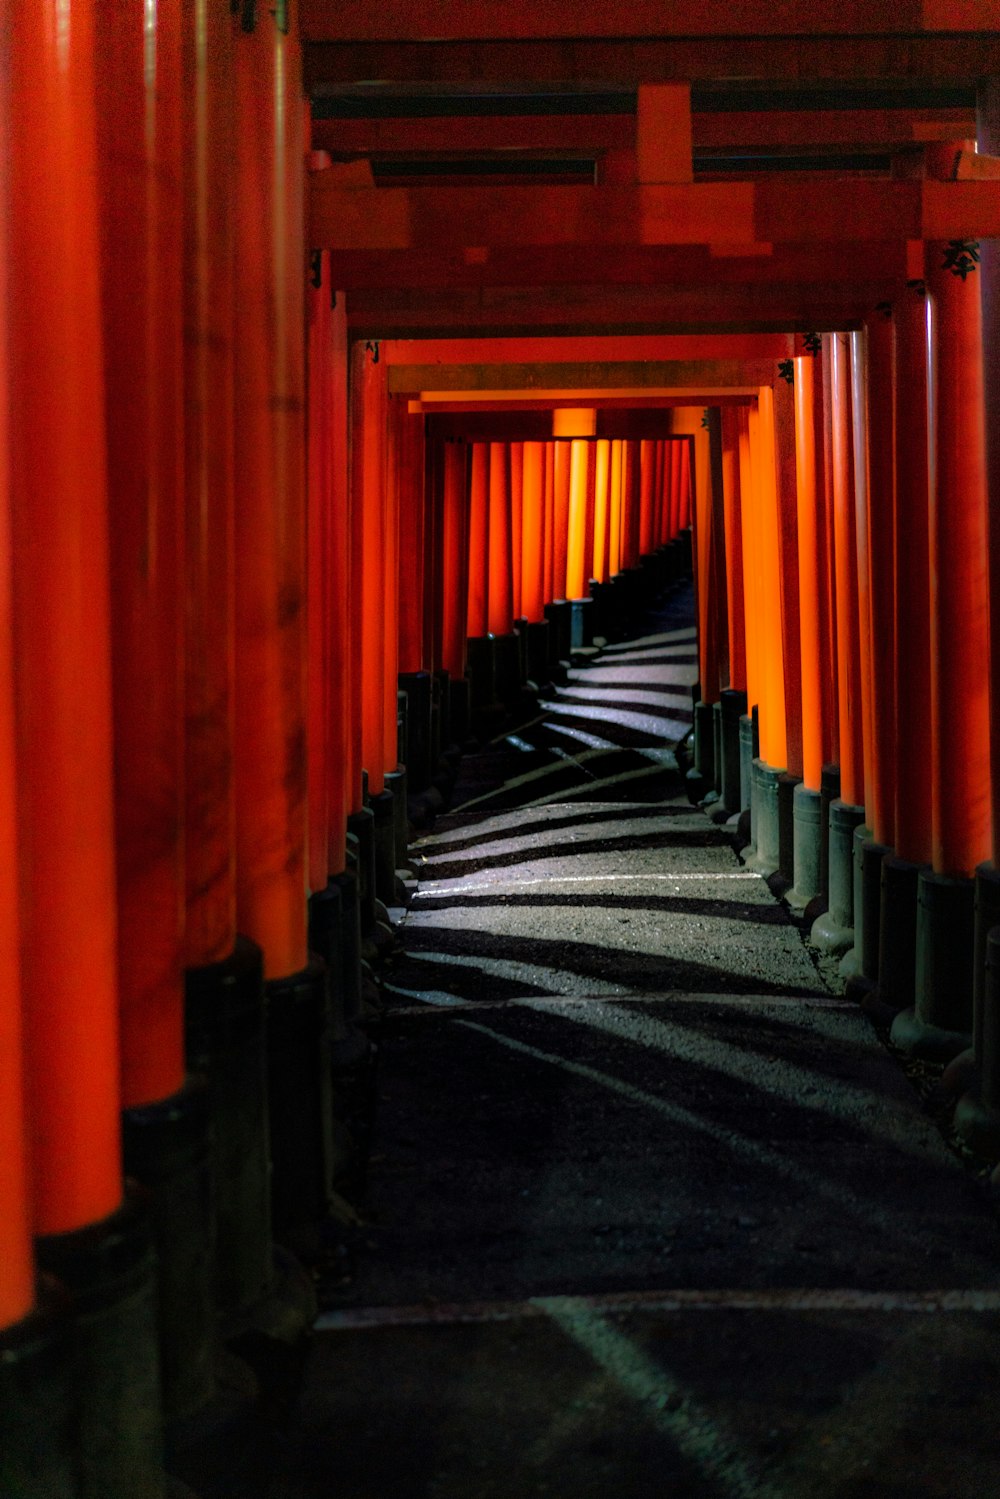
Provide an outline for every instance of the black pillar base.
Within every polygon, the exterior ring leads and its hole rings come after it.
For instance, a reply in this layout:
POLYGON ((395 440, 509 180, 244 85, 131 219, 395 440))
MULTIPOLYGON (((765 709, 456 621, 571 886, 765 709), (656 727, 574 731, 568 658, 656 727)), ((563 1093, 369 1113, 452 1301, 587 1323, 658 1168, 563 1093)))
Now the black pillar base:
POLYGON ((821 792, 807 788, 802 781, 794 787, 792 795, 792 826, 794 883, 784 897, 793 911, 804 912, 820 893, 821 819, 821 792))
POLYGON ((752 811, 754 850, 745 860, 746 865, 766 877, 775 874, 779 869, 780 855, 779 784, 783 769, 770 766, 757 757, 753 766, 756 791, 752 811))
POLYGON ((880 881, 878 982, 869 992, 861 996, 862 1005, 876 1026, 888 1030, 898 1012, 912 1008, 915 1002, 917 888, 919 874, 926 866, 888 854, 880 861, 880 881))
POLYGON ((971 1046, 973 1018, 974 880, 922 870, 918 878, 916 938, 916 980, 914 1009, 900 1012, 892 1024, 891 1041, 909 1055, 936 1062, 947 1062, 971 1046))
POLYGON ((812 926, 809 940, 817 949, 831 956, 843 955, 854 943, 853 860, 853 836, 855 828, 864 822, 864 807, 843 803, 838 799, 830 804, 828 874, 829 882, 828 909, 817 917, 812 926))
POLYGON ((565 600, 554 600, 544 606, 545 619, 550 623, 554 660, 550 664, 562 663, 567 666, 570 661, 572 646, 572 620, 570 603, 565 600))
POLYGON ((369 804, 374 820, 375 896, 386 906, 394 905, 396 901, 396 858, 395 809, 393 792, 386 787, 383 791, 371 796, 369 804))
POLYGON ((570 600, 570 641, 571 651, 591 647, 594 642, 594 628, 595 610, 592 598, 570 600))
POLYGON ((176 1094, 163 1101, 123 1112, 123 1154, 125 1171, 147 1191, 156 1259, 160 1369, 164 1419, 169 1420, 190 1416, 209 1402, 215 1391, 213 1360, 215 1337, 212 1174, 208 1085, 201 1077, 194 1077, 176 1094))
POLYGON ((549 670, 550 626, 548 620, 527 622, 524 631, 527 681, 540 690, 550 689, 551 685, 551 678, 549 670))
POLYGON ((374 815, 367 806, 349 815, 347 819, 349 859, 353 858, 354 868, 358 883, 360 917, 362 936, 367 937, 375 926, 375 866, 374 815))
POLYGON ((777 879, 783 891, 791 886, 795 878, 794 824, 793 819, 794 794, 798 786, 802 784, 801 778, 788 771, 782 771, 778 778, 777 794, 778 800, 778 825, 779 843, 777 879))
POLYGON ((296 974, 267 981, 268 1023, 268 1069, 272 1173, 271 1184, 272 1226, 276 1240, 296 1252, 311 1244, 311 1231, 327 1214, 331 1200, 332 1170, 330 1156, 331 1120, 331 1067, 326 972, 321 959, 311 958, 307 967, 296 974))
POLYGON ((755 756, 754 743, 755 736, 752 715, 745 713, 740 716, 738 723, 739 787, 738 797, 739 804, 735 811, 743 812, 751 810, 752 786, 752 767, 755 756))
POLYGON ((0 1493, 16 1499, 78 1499, 76 1434, 77 1422, 77 1401, 68 1318, 55 1307, 38 1311, 0 1332, 0 1493))
POLYGON ((838 765, 824 765, 821 769, 821 839, 820 872, 821 880, 820 899, 824 908, 828 907, 830 894, 829 877, 829 853, 830 809, 833 803, 840 800, 840 771, 838 765))
POLYGON ((518 636, 513 631, 491 637, 494 660, 494 678, 497 698, 508 711, 518 703, 522 683, 520 667, 520 649, 518 636))
POLYGON ((206 1077, 212 1144, 211 1163, 213 1187, 215 1301, 223 1317, 249 1307, 263 1297, 271 1272, 270 1180, 266 1049, 265 1000, 260 949, 246 938, 238 937, 233 954, 222 962, 188 970, 185 976, 187 1052, 188 1067, 206 1077))
POLYGON ((37 1241, 37 1262, 66 1288, 70 1296, 72 1362, 78 1403, 79 1499, 164 1499, 163 1430, 157 1330, 156 1273, 149 1218, 138 1192, 128 1192, 123 1206, 108 1218, 74 1232, 43 1237, 37 1241))
POLYGON ((710 787, 714 789, 715 775, 715 745, 713 705, 700 699, 694 706, 694 752, 693 767, 699 774, 706 790, 710 787))
POLYGON ((467 677, 449 679, 449 723, 452 744, 459 747, 463 746, 468 742, 470 735, 470 718, 469 681, 467 677))
POLYGON ((842 960, 841 973, 848 982, 850 996, 860 1002, 865 994, 877 987, 879 979, 882 872, 882 863, 894 852, 889 846, 881 844, 869 836, 861 836, 861 830, 856 830, 854 846, 855 865, 854 878, 855 928, 854 963, 848 972, 845 968, 851 953, 842 960))
POLYGON ((422 671, 413 673, 401 673, 398 679, 399 689, 406 697, 406 737, 405 752, 401 751, 409 773, 410 790, 415 794, 425 789, 429 783, 432 770, 431 743, 432 721, 432 680, 429 672, 422 671))

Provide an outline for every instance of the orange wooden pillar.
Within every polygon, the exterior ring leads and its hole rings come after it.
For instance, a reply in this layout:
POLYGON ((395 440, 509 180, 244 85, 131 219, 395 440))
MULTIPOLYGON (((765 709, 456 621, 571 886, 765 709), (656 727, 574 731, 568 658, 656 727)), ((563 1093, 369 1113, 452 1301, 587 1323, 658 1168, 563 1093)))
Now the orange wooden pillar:
POLYGON ((830 340, 829 376, 830 380, 832 498, 834 530, 834 572, 837 631, 837 681, 839 737, 840 796, 830 807, 828 863, 829 909, 813 924, 812 941, 827 952, 845 952, 852 946, 854 933, 853 830, 864 821, 864 763, 862 721, 862 682, 856 500, 852 431, 849 335, 837 333, 830 340))
POLYGON ((655 546, 654 534, 655 518, 654 492, 656 473, 656 443, 651 440, 642 440, 639 445, 640 486, 639 501, 639 551, 641 556, 651 555, 655 546))
MULTIPOLYGON (((973 1027, 974 872, 991 854, 990 744, 989 740, 987 490, 984 407, 982 313, 977 262, 964 242, 930 241, 926 246, 926 278, 931 314, 931 504, 929 529, 932 764, 932 871, 923 871, 918 879, 916 998, 914 1011, 901 1011, 893 1025, 892 1037, 909 1052, 936 1057, 952 1055, 964 1047, 973 1027)), ((941 143, 927 148, 927 169, 930 176, 950 177, 957 143, 941 143)))
POLYGON ((555 442, 550 440, 545 443, 543 499, 544 522, 543 527, 543 572, 544 602, 549 604, 555 597, 554 584, 555 572, 554 541, 555 522, 555 442))
POLYGON ((595 442, 594 453, 594 531, 591 576, 600 584, 606 584, 610 576, 609 564, 610 552, 610 486, 611 442, 605 438, 595 442))
MULTIPOLYGON (((13 632, 9 430, 8 287, 9 204, 6 193, 0 201, 0 389, 4 393, 0 400, 0 841, 0 910, 3 929, 0 941, 0 1211, 0 1330, 0 1361, 12 1363, 14 1355, 4 1334, 27 1317, 35 1305, 35 1277, 32 1247, 32 1192, 24 1067, 24 1022, 22 1012, 17 812, 18 798, 15 752, 15 661, 13 632)), ((6 4, 0 10, 0 148, 9 160, 8 118, 9 14, 6 4)), ((17 1452, 20 1473, 9 1456, 10 1482, 30 1476, 22 1471, 32 1454, 17 1452)))
POLYGON ((550 627, 545 617, 546 596, 544 570, 546 507, 546 444, 539 442, 525 442, 522 447, 521 474, 521 604, 525 636, 525 664, 528 681, 539 687, 549 683, 551 650, 550 627))
POLYGON ((309 962, 307 943, 306 559, 304 222, 303 201, 305 168, 301 67, 295 5, 280 13, 257 12, 252 29, 239 32, 236 46, 237 228, 240 271, 234 372, 240 401, 235 463, 236 645, 234 760, 237 820, 237 911, 239 927, 261 947, 269 990, 269 1078, 273 1221, 279 1236, 324 1213, 329 1197, 329 1079, 322 1060, 326 1023, 326 982, 322 964, 309 962))
MULTIPOLYGON (((728 685, 719 693, 719 790, 722 807, 732 816, 742 810, 740 771, 740 720, 747 714, 746 633, 742 524, 740 496, 739 445, 737 409, 731 405, 720 409, 720 473, 723 513, 722 561, 726 594, 728 685)), ((681 451, 679 443, 673 442, 670 446, 669 532, 672 540, 677 535, 680 492, 681 451)))
POLYGON ((509 446, 511 497, 511 547, 512 569, 512 611, 515 622, 524 618, 523 601, 523 515, 524 493, 524 443, 512 441, 509 446))
POLYGON ((472 444, 468 507, 468 583, 467 634, 469 638, 485 637, 489 629, 488 609, 489 589, 489 553, 490 457, 488 444, 477 442, 472 444))
POLYGON ((640 517, 641 465, 640 444, 632 439, 624 442, 623 461, 622 525, 623 531, 622 554, 622 570, 632 571, 639 566, 640 550, 640 517))
POLYGON ((441 473, 443 525, 442 534, 441 664, 453 683, 464 680, 466 664, 467 609, 469 546, 466 533, 470 513, 467 499, 469 458, 468 445, 458 442, 443 443, 441 473))
POLYGON ((625 445, 623 439, 615 439, 610 443, 608 521, 608 576, 611 580, 622 570, 622 561, 624 478, 624 467, 625 445))
POLYGON ((569 444, 570 458, 568 525, 567 540, 567 568, 565 597, 571 601, 583 600, 587 595, 588 572, 586 547, 588 483, 591 444, 584 440, 574 440, 569 444))
POLYGON ((488 448, 489 466, 488 489, 488 578, 487 625, 489 633, 498 636, 510 633, 513 627, 512 555, 511 534, 511 481, 509 444, 491 441, 488 448))
POLYGON ((386 771, 395 801, 396 865, 404 866, 407 847, 406 805, 409 798, 426 790, 440 751, 440 726, 447 717, 449 697, 446 683, 439 682, 436 709, 432 687, 434 609, 427 606, 436 585, 434 551, 428 545, 427 531, 436 525, 433 484, 428 485, 423 415, 408 412, 405 396, 391 397, 394 439, 389 491, 398 509, 396 557, 387 584, 395 600, 398 613, 398 676, 389 677, 390 663, 386 667, 386 688, 398 689, 405 700, 405 764, 398 764, 396 703, 386 702, 387 725, 391 721, 393 741, 386 749, 395 756, 386 771))
MULTIPOLYGON (((39 1264, 70 1287, 70 1308, 88 1308, 73 1324, 74 1463, 86 1463, 92 1493, 152 1495, 161 1493, 159 1412, 135 1401, 135 1389, 156 1391, 158 1354, 146 1218, 133 1200, 123 1205, 114 833, 111 655, 95 103, 95 7, 83 0, 43 0, 22 10, 5 34, 13 108, 7 118, 9 372, 16 403, 9 433, 12 532, 21 988, 32 1213, 39 1264), (121 1357, 110 1368, 104 1349, 119 1344, 121 1357)), ((31 1434, 45 1464, 45 1440, 35 1427, 31 1434)), ((70 1491, 64 1475, 56 1492, 70 1491)))
POLYGON ((554 440, 554 451, 553 482, 554 505, 553 511, 552 574, 551 586, 553 602, 567 600, 567 566, 571 501, 571 442, 567 440, 554 440))
POLYGON ((329 252, 312 252, 306 294, 307 320, 307 489, 308 497, 307 530, 308 639, 307 656, 308 734, 308 886, 313 895, 325 889, 329 879, 330 769, 333 732, 328 700, 330 677, 330 610, 329 587, 332 461, 332 319, 329 252))
POLYGON ((10 425, 19 834, 21 842, 22 972, 35 1231, 61 1236, 110 1217, 121 1205, 117 970, 113 822, 108 539, 97 227, 92 5, 77 0, 71 7, 44 1, 27 9, 10 31, 10 85, 19 107, 10 114, 9 377, 18 394, 18 419, 10 425), (66 850, 85 851, 86 857, 66 858, 66 850))
POLYGON ((351 469, 353 522, 359 543, 360 570, 356 627, 360 637, 360 675, 356 685, 357 704, 360 709, 362 766, 367 775, 369 793, 377 795, 383 790, 384 636, 385 623, 384 584, 387 398, 385 366, 377 357, 377 347, 357 342, 352 353, 352 418, 351 469))

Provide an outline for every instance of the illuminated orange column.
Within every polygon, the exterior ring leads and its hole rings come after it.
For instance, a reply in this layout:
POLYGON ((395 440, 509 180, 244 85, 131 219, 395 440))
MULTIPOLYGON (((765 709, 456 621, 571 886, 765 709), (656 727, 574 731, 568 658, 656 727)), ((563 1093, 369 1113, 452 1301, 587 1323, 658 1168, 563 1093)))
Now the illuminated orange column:
POLYGON ((787 764, 784 669, 784 647, 781 610, 782 582, 781 572, 779 498, 777 483, 773 392, 768 385, 759 390, 756 423, 751 422, 751 443, 756 430, 758 453, 755 468, 758 476, 760 553, 762 593, 766 606, 763 621, 763 666, 765 689, 761 726, 761 757, 769 765, 779 768, 787 764))
MULTIPOLYGON (((28 1316, 35 1300, 30 1181, 23 1047, 18 868, 17 805, 14 722, 15 705, 11 559, 11 523, 9 486, 8 407, 6 393, 0 401, 0 850, 0 1067, 0 1265, 0 1334, 28 1316)), ((7 199, 0 201, 0 390, 8 391, 7 199)), ((3 71, 0 75, 0 146, 8 159, 6 78, 8 14, 0 10, 3 71)))
POLYGON ((894 669, 895 599, 894 526, 895 502, 895 442, 893 396, 894 373, 894 329, 890 310, 878 314, 867 324, 869 463, 868 543, 870 579, 871 680, 872 708, 872 772, 870 790, 869 822, 876 842, 891 847, 895 842, 895 673, 894 669))
POLYGON ((581 440, 574 440, 568 444, 570 452, 569 499, 565 598, 579 600, 587 596, 587 559, 586 548, 587 493, 591 443, 581 440))
POLYGON ((467 634, 469 638, 481 638, 488 634, 489 564, 490 454, 488 443, 472 443, 472 450, 469 480, 467 634))
POLYGON ((544 555, 544 510, 545 444, 538 442, 527 442, 523 444, 522 461, 521 568, 522 590, 521 606, 523 615, 531 624, 543 621, 545 597, 543 571, 544 555))
POLYGON ((469 511, 467 496, 469 448, 463 443, 446 441, 443 445, 442 483, 442 597, 441 664, 454 682, 465 675, 467 626, 467 576, 469 549, 467 542, 467 526, 469 511))
POLYGON ((745 608, 744 614, 746 635, 745 652, 748 702, 751 709, 758 704, 760 699, 758 642, 760 625, 759 574, 757 563, 757 543, 756 500, 750 450, 750 407, 739 407, 737 413, 737 464, 739 484, 742 554, 742 568, 745 608))
POLYGON ((554 495, 552 561, 552 587, 554 600, 564 600, 568 597, 567 570, 571 500, 571 441, 557 439, 554 443, 553 491, 554 495))
POLYGON ((329 874, 330 772, 329 763, 333 750, 333 732, 328 697, 330 682, 330 610, 329 587, 332 461, 332 322, 329 252, 313 251, 306 295, 308 335, 307 343, 308 437, 307 469, 308 695, 308 887, 313 894, 326 888, 329 874))
POLYGON ((796 479, 798 533, 800 658, 801 662, 803 781, 807 790, 818 794, 820 790, 824 744, 821 640, 820 577, 821 553, 818 534, 821 522, 818 500, 817 465, 822 463, 822 451, 817 451, 815 415, 815 385, 816 357, 808 353, 794 360, 796 479))
POLYGON ((614 439, 610 445, 608 492, 608 578, 614 578, 622 568, 623 496, 623 481, 624 442, 620 439, 614 439))
POLYGON ((990 853, 988 690, 984 667, 987 656, 986 482, 981 310, 979 280, 975 273, 962 274, 954 246, 933 241, 927 245, 927 284, 932 303, 937 352, 933 391, 936 460, 931 489, 930 568, 935 584, 931 614, 931 686, 935 784, 932 863, 937 874, 968 876, 990 853))
POLYGON ((184 475, 186 516, 185 751, 184 779, 187 906, 185 961, 193 969, 222 961, 232 953, 236 938, 235 853, 235 808, 233 778, 234 576, 234 242, 232 165, 234 134, 234 21, 222 8, 200 0, 189 20, 185 57, 185 82, 184 475))
POLYGON ((101 254, 110 534, 116 828, 123 1107, 164 1100, 181 1089, 185 1073, 182 966, 184 899, 182 764, 183 638, 180 582, 183 535, 181 44, 179 5, 160 4, 153 19, 112 4, 99 10, 98 124, 101 254))
MULTIPOLYGON (((725 536, 729 673, 729 688, 738 691, 746 691, 746 635, 742 557, 742 529, 739 482, 739 453, 736 408, 729 406, 721 409, 722 472, 725 536)), ((675 497, 679 498, 679 452, 677 444, 671 444, 671 514, 675 515, 675 497)), ((676 534, 671 521, 671 535, 676 534)))
POLYGON ((641 471, 640 466, 640 443, 628 439, 624 444, 622 516, 623 533, 622 552, 622 569, 633 569, 639 565, 641 471))
POLYGON ((236 445, 236 697, 237 903, 239 927, 263 949, 265 978, 293 975, 306 967, 305 845, 306 833, 305 682, 306 645, 303 302, 301 101, 293 92, 293 35, 282 32, 271 17, 262 17, 254 31, 240 36, 237 48, 237 173, 239 189, 240 306, 236 324, 236 380, 239 393, 239 439, 236 445))
POLYGON ((365 437, 365 418, 363 388, 367 358, 371 351, 358 341, 348 345, 347 371, 347 501, 349 534, 347 671, 346 678, 348 704, 345 752, 345 794, 349 817, 356 817, 363 810, 364 715, 363 708, 363 586, 366 546, 364 519, 365 512, 362 459, 365 437))
POLYGON ((594 537, 592 575, 600 584, 606 582, 610 575, 609 561, 610 557, 609 535, 610 529, 610 478, 611 442, 603 439, 596 442, 594 460, 594 537))
MULTIPOLYGON (((699 674, 702 705, 710 705, 717 701, 720 687, 718 613, 713 562, 718 539, 715 534, 714 487, 710 477, 696 495, 695 551, 697 594, 699 674)), ((710 715, 705 720, 704 734, 710 733, 710 715)), ((714 425, 719 420, 716 409, 709 415, 714 425)))
POLYGON ((345 871, 347 816, 353 809, 348 794, 351 727, 354 711, 350 693, 350 544, 350 497, 348 471, 348 333, 343 293, 337 293, 330 321, 329 378, 328 382, 329 482, 326 534, 327 562, 326 690, 328 754, 327 828, 328 874, 333 877, 345 871))
POLYGON ((354 416, 352 436, 352 500, 360 541, 360 583, 357 619, 360 636, 360 677, 356 688, 361 717, 361 749, 363 769, 367 772, 369 794, 378 796, 384 789, 384 740, 385 594, 386 456, 388 415, 385 364, 376 358, 376 347, 356 342, 352 358, 352 398, 354 416))
POLYGON ((832 954, 845 952, 854 945, 854 830, 864 822, 865 771, 863 729, 863 675, 861 649, 860 561, 867 575, 866 544, 859 553, 858 515, 865 516, 866 474, 855 474, 855 436, 852 410, 850 334, 835 333, 829 340, 830 471, 833 527, 833 575, 835 608, 840 791, 829 810, 827 863, 828 909, 812 926, 812 942, 832 954))
POLYGON ((642 556, 649 555, 654 549, 654 527, 655 521, 654 494, 656 459, 656 443, 650 440, 642 440, 639 445, 640 481, 639 512, 639 551, 642 556))
POLYGON ((691 523, 693 499, 692 466, 691 459, 691 442, 685 442, 682 447, 681 461, 679 524, 682 530, 690 527, 691 523))
POLYGON ((511 485, 509 444, 495 442, 489 444, 489 497, 488 544, 489 560, 487 626, 489 633, 496 635, 508 634, 513 628, 511 523, 511 485))
POLYGON ((839 333, 832 338, 830 368, 832 415, 832 465, 838 672, 839 759, 841 782, 840 799, 847 805, 864 808, 864 772, 862 726, 862 683, 859 624, 856 518, 853 487, 853 456, 851 440, 850 351, 848 337, 839 333))
POLYGON ((524 443, 513 442, 509 445, 510 455, 512 589, 512 602, 513 616, 515 620, 523 618, 523 575, 522 571, 523 545, 524 461, 524 443))
MULTIPOLYGON (((403 436, 398 420, 388 422, 385 474, 382 585, 383 623, 382 707, 380 716, 382 736, 382 776, 396 769, 398 760, 399 600, 399 520, 403 463, 403 436)), ((415 592, 422 589, 422 558, 419 553, 413 558, 411 569, 418 577, 414 579, 415 592)), ((399 401, 392 403, 399 409, 399 401)))
POLYGON ((25 8, 10 30, 11 94, 18 102, 10 120, 10 373, 18 410, 10 435, 22 912, 22 973, 35 1229, 44 1235, 63 1233, 108 1217, 121 1203, 117 970, 113 830, 108 544, 97 225, 92 5, 44 0, 25 8))
POLYGON ((413 673, 427 668, 429 654, 425 640, 425 612, 424 592, 429 580, 424 576, 425 528, 430 519, 424 491, 425 466, 424 421, 422 415, 407 413, 404 402, 400 399, 397 420, 397 449, 399 508, 398 528, 399 532, 398 554, 399 668, 400 673, 413 673))
POLYGON ((543 500, 544 518, 543 555, 543 576, 544 602, 548 603, 554 600, 555 556, 555 442, 550 440, 545 443, 543 500))

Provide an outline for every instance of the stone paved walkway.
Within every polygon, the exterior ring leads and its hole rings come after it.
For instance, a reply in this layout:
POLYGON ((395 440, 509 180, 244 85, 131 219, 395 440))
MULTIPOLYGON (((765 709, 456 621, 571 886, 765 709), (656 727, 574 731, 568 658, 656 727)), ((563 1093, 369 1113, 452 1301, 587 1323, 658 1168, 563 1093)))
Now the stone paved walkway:
POLYGON ((827 990, 797 932, 760 878, 743 870, 726 837, 684 799, 672 747, 690 723, 690 684, 696 673, 689 596, 679 592, 644 635, 577 668, 533 724, 467 764, 454 810, 411 850, 420 885, 404 925, 381 1036, 378 1113, 365 1247, 353 1280, 328 1289, 292 1430, 269 1499, 743 1499, 981 1498, 1000 1491, 1000 1238, 983 1190, 950 1155, 858 1011, 827 990))

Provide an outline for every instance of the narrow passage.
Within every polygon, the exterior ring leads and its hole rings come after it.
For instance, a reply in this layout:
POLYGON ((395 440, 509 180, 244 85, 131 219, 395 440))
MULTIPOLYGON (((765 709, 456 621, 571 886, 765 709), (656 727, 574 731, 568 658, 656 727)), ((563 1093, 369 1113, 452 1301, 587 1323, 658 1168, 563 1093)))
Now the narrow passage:
POLYGON ((673 749, 690 723, 690 685, 696 673, 690 594, 678 591, 641 636, 582 664, 518 734, 467 761, 452 811, 411 850, 419 885, 404 923, 381 1033, 376 1137, 370 1175, 368 1246, 351 1281, 328 1289, 276 1499, 648 1499, 977 1496, 1000 1489, 995 1400, 1000 1381, 998 1230, 980 1185, 953 1159, 858 1009, 828 991, 794 927, 761 878, 742 869, 729 838, 686 800, 673 749))

